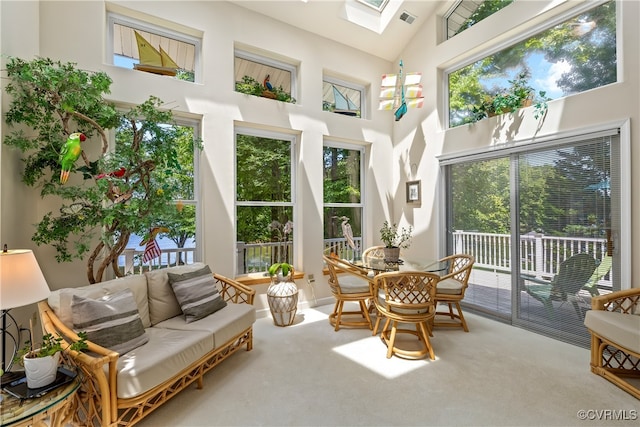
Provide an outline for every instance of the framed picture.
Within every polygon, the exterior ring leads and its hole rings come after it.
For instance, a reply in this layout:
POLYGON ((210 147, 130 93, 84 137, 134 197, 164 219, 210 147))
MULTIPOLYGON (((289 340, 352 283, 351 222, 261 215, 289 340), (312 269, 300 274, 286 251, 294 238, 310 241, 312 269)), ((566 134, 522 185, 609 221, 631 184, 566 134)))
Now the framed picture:
POLYGON ((418 181, 408 181, 406 184, 406 203, 421 203, 421 181, 417 180, 418 181))

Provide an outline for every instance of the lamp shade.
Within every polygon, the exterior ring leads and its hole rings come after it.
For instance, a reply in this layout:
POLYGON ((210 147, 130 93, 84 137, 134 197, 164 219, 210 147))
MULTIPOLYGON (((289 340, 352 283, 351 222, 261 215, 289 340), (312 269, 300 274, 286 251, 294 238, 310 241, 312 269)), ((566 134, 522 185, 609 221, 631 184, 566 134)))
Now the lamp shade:
POLYGON ((42 300, 46 298, 50 295, 50 290, 33 253, 31 250, 10 250, 5 252, 0 252, 0 309, 6 310, 34 303, 42 300))

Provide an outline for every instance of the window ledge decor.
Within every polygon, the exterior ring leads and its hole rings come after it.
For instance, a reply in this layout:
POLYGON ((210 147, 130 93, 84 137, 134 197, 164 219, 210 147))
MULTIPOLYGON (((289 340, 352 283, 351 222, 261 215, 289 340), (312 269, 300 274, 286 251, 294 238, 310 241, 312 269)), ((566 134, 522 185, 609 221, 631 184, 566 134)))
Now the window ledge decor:
POLYGON ((414 181, 408 181, 406 184, 406 203, 421 203, 421 180, 416 180, 414 181))
POLYGON ((253 78, 253 77, 245 75, 240 82, 236 82, 235 86, 235 90, 241 93, 268 98, 290 103, 294 103, 297 101, 290 94, 285 92, 282 87, 264 86, 268 84, 268 75, 265 79, 264 85, 253 78))

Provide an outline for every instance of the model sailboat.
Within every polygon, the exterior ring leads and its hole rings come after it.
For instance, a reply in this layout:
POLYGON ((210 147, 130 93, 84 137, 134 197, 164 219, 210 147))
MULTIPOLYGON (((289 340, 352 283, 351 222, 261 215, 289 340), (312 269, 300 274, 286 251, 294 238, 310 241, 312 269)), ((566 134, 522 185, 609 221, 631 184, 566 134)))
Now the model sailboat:
POLYGON ((419 108, 423 107, 422 86, 420 83, 421 77, 421 73, 415 72, 411 73, 407 73, 406 77, 403 76, 403 63, 401 59, 400 64, 400 69, 398 74, 386 74, 382 76, 379 110, 394 110, 395 121, 399 121, 406 113, 408 108, 419 108))
POLYGON ((154 47, 143 37, 135 30, 135 34, 138 48, 140 63, 133 66, 137 70, 158 74, 171 76, 175 76, 179 67, 178 65, 160 45, 159 50, 154 47))
POLYGON ((335 108, 334 112, 340 114, 351 116, 357 116, 359 109, 357 105, 346 95, 342 94, 333 84, 332 86, 334 95, 335 103, 335 108))

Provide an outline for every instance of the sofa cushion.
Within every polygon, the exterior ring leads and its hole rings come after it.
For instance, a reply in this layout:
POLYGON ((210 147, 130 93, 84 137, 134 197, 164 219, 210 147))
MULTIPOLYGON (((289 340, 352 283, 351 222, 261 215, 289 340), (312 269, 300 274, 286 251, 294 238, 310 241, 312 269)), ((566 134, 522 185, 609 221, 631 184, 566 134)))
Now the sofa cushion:
POLYGON ((600 336, 629 350, 640 353, 640 316, 631 314, 625 314, 618 312, 614 312, 603 310, 589 310, 586 314, 584 323, 587 328, 595 332, 600 336))
POLYGON ((171 287, 168 277, 168 272, 179 274, 204 268, 204 263, 195 263, 181 266, 153 270, 146 272, 149 306, 150 322, 152 326, 158 323, 182 314, 181 308, 171 287))
MULTIPOLYGON (((117 360, 117 396, 124 399, 132 398, 141 394, 177 375, 187 367, 201 358, 213 349, 213 338, 207 331, 192 331, 188 333, 177 330, 156 328, 152 327, 145 330, 150 339, 146 344, 123 355, 117 360)), ((105 364, 105 374, 108 368, 105 364)))
POLYGON ((113 294, 94 299, 73 295, 71 304, 74 329, 86 332, 88 340, 122 354, 126 353, 144 344, 148 341, 136 304, 134 295, 130 289, 124 289, 113 294))
POLYGON ((199 320, 225 307, 228 304, 222 298, 219 292, 209 266, 203 268, 195 271, 180 274, 174 273, 168 273, 169 282, 179 303, 187 323, 199 320))
POLYGON ((71 308, 72 296, 75 295, 94 299, 117 292, 123 289, 129 289, 133 292, 140 317, 144 327, 150 327, 149 306, 147 292, 147 278, 143 275, 129 275, 124 277, 90 285, 81 287, 60 289, 52 292, 48 299, 48 303, 60 320, 68 327, 73 328, 73 322, 71 308))
POLYGON ((256 319, 256 310, 252 305, 246 304, 242 304, 228 303, 226 307, 202 319, 187 324, 182 316, 178 316, 167 320, 156 325, 157 328, 187 331, 205 331, 213 337, 215 348, 221 347, 227 342, 245 330, 252 326, 256 319))

